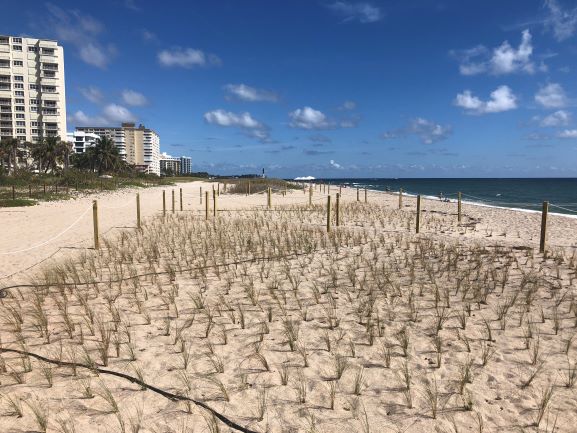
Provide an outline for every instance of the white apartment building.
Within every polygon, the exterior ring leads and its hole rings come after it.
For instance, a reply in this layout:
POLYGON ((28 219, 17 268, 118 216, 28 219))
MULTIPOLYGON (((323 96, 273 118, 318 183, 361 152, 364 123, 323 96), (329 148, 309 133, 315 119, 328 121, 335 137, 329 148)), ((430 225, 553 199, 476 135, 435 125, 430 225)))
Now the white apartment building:
POLYGON ((73 149, 75 153, 85 153, 88 148, 95 146, 96 143, 100 136, 96 134, 80 131, 76 131, 67 133, 67 141, 73 144, 73 149))
POLYGON ((66 110, 63 48, 56 41, 50 40, 0 35, 0 137, 14 137, 22 141, 36 142, 44 137, 56 136, 66 139, 66 110))
POLYGON ((161 174, 166 174, 169 170, 173 174, 181 174, 181 162, 179 157, 173 157, 165 152, 160 154, 160 168, 161 174))
POLYGON ((135 166, 138 171, 160 175, 160 138, 156 132, 147 128, 142 124, 136 127, 134 123, 122 123, 121 127, 94 127, 88 126, 80 127, 76 127, 76 132, 81 132, 93 134, 113 139, 123 159, 128 163, 135 166))
POLYGON ((184 156, 178 157, 174 157, 170 155, 165 152, 160 154, 160 166, 161 174, 169 170, 175 174, 188 174, 192 173, 192 169, 191 158, 184 156))

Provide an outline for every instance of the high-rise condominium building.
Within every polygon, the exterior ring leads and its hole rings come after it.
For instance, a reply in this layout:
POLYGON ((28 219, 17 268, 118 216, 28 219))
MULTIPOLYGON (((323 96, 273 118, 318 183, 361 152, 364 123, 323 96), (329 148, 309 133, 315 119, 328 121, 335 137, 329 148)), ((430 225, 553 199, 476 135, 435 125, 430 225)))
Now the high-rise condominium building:
POLYGON ((181 156, 180 158, 180 162, 181 174, 188 174, 192 173, 191 157, 181 156))
POLYGON ((80 131, 106 137, 113 139, 122 157, 127 163, 136 167, 138 171, 160 175, 160 138, 156 132, 147 128, 143 125, 136 127, 134 123, 122 123, 121 127, 93 127, 89 126, 77 127, 75 131, 80 131))
POLYGON ((56 41, 50 40, 0 35, 0 138, 13 137, 23 141, 36 142, 44 137, 60 136, 62 140, 66 140, 66 114, 63 48, 56 41))

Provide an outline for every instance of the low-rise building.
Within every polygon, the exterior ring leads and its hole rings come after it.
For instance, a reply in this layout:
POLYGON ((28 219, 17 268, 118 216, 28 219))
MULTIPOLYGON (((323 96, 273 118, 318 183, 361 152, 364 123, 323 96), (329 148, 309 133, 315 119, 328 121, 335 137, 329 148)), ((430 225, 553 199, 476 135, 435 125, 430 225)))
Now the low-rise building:
POLYGON ((181 160, 177 157, 173 157, 169 155, 165 152, 163 152, 160 157, 160 170, 161 174, 168 174, 172 175, 181 173, 181 160))
POLYGON ((100 136, 96 134, 82 131, 75 131, 67 133, 67 141, 73 143, 73 149, 75 153, 85 153, 88 148, 95 146, 96 142, 100 139, 100 136))

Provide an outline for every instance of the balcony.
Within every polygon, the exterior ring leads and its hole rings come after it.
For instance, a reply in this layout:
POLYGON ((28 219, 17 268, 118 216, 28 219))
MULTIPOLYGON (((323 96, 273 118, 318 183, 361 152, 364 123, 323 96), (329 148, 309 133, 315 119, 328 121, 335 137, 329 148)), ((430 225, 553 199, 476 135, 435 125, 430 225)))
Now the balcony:
POLYGON ((11 77, 9 76, 1 75, 0 78, 0 83, 10 83, 11 81, 11 77))
POLYGON ((0 113, 12 113, 12 108, 9 106, 1 106, 0 109, 0 113))
POLYGON ((47 116, 58 116, 60 114, 59 111, 55 110, 53 111, 49 111, 43 110, 42 113, 42 115, 47 116))

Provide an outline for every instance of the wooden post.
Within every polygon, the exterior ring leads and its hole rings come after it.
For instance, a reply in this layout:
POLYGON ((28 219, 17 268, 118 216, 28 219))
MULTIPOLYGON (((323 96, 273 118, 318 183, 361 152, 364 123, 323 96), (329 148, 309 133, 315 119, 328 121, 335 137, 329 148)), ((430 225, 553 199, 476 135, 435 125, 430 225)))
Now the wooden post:
POLYGON ((336 207, 335 212, 336 222, 336 226, 339 227, 340 223, 340 193, 337 193, 336 196, 336 207))
POLYGON ((217 198, 216 191, 213 187, 213 217, 216 217, 217 213, 217 198))
POLYGON ((399 199, 398 208, 401 209, 402 209, 402 208, 403 202, 402 204, 403 196, 403 190, 404 189, 400 188, 399 193, 399 199))
POLYGON ((220 183, 218 183, 217 186, 217 196, 220 196, 220 183))
POLYGON ((166 197, 165 190, 163 190, 162 200, 163 208, 163 216, 167 215, 166 214, 166 197))
POLYGON ((172 204, 171 210, 173 214, 175 211, 175 193, 174 189, 170 192, 172 192, 172 199, 171 206, 172 204))
POLYGON ((252 194, 251 193, 251 184, 249 180, 248 182, 248 195, 252 194))
POLYGON ((31 199, 32 195, 32 189, 30 183, 29 185, 29 196, 31 199))
POLYGON ((339 194, 343 193, 342 192, 342 186, 339 186, 339 194))
POLYGON ((57 195, 58 191, 58 184, 55 184, 55 192, 57 195))
POLYGON ((46 195, 46 185, 47 184, 43 183, 43 194, 46 195))
POLYGON ((140 201, 140 197, 139 193, 137 193, 136 198, 136 207, 137 225, 137 229, 140 229, 141 227, 141 220, 140 201))
POLYGON ((202 187, 200 187, 200 203, 202 206, 203 196, 202 191, 202 187))
POLYGON ((271 187, 268 187, 267 192, 267 206, 270 210, 272 204, 271 195, 271 187))
POLYGON ((357 194, 357 202, 361 201, 360 200, 359 192, 359 188, 357 186, 357 192, 356 190, 357 194))
POLYGON ((327 232, 330 232, 331 222, 331 197, 329 194, 327 197, 327 232))
POLYGON ((209 216, 209 194, 207 190, 205 193, 205 220, 208 220, 209 216))
POLYGON ((183 211, 183 197, 182 188, 179 189, 180 203, 180 211, 183 211))
POLYGON ((547 223, 548 209, 549 205, 548 201, 544 201, 542 205, 542 218, 541 222, 540 243, 540 252, 545 254, 546 250, 546 245, 547 227, 547 223))
POLYGON ((418 195, 417 198, 417 205, 416 224, 416 233, 419 233, 420 231, 420 222, 421 204, 421 195, 418 195))
POLYGON ((312 205, 313 188, 312 185, 309 188, 309 206, 312 205))
POLYGON ((367 188, 365 188, 364 191, 364 198, 366 204, 368 202, 367 197, 367 188))
POLYGON ((458 222, 461 223, 462 219, 462 202, 461 200, 462 196, 461 192, 458 192, 458 222))
POLYGON ((15 187, 16 186, 12 185, 12 200, 15 200, 15 187))
POLYGON ((97 251, 99 248, 99 240, 98 219, 98 207, 97 202, 95 199, 93 202, 93 219, 94 241, 94 247, 97 251))

